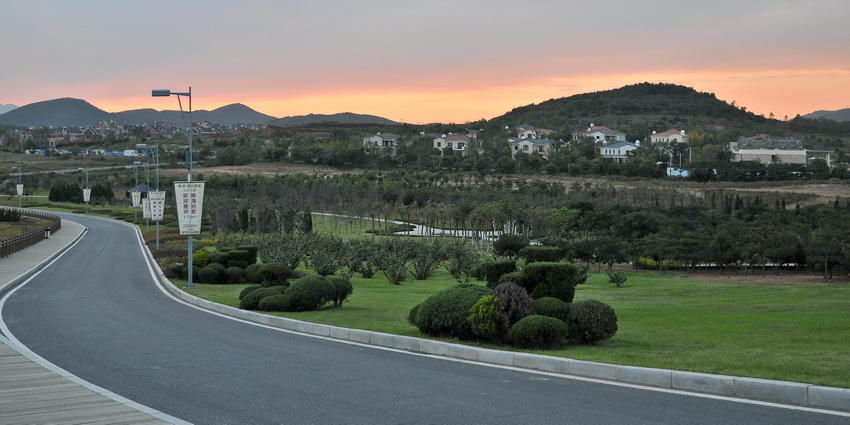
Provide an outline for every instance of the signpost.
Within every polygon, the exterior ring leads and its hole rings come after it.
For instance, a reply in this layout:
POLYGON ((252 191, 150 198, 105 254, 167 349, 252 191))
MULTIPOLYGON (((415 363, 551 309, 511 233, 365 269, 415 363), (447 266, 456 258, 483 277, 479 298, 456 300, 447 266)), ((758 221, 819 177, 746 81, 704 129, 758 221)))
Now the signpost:
POLYGON ((179 229, 181 235, 196 235, 201 233, 202 208, 203 202, 204 182, 193 181, 191 182, 174 182, 179 229))

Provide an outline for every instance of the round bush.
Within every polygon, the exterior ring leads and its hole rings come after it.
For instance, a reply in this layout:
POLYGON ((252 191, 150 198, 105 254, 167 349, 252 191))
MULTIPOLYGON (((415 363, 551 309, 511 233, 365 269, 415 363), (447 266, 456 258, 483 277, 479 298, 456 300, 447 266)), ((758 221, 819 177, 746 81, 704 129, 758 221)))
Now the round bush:
POLYGON ((571 341, 580 344, 591 344, 611 338, 616 334, 618 328, 616 315, 614 310, 608 305, 595 300, 585 300, 571 304, 569 310, 567 324, 569 328, 569 336, 571 341))
POLYGON ((305 311, 314 310, 333 300, 336 294, 336 290, 333 283, 326 277, 317 275, 310 275, 296 281, 284 292, 290 298, 288 311, 305 311))
POLYGON ((258 285, 251 285, 244 288, 240 291, 239 299, 242 300, 246 295, 254 290, 261 288, 263 286, 256 284, 258 285))
POLYGON ((550 317, 538 315, 532 315, 524 318, 511 327, 507 334, 506 340, 510 345, 521 348, 542 349, 549 349, 565 341, 568 335, 568 327, 563 321, 550 317))
POLYGON ((262 266, 261 264, 252 264, 245 268, 245 274, 244 278, 246 282, 254 283, 259 284, 261 283, 263 279, 260 270, 262 266))
POLYGON ((201 268, 206 266, 209 262, 209 256, 208 252, 204 249, 203 249, 196 252, 192 254, 193 265, 201 268))
POLYGON ((260 273, 263 279, 261 283, 264 286, 288 285, 287 279, 291 276, 292 272, 288 267, 280 263, 274 262, 262 264, 260 269, 260 273))
POLYGON ((416 312, 412 312, 408 320, 422 332, 432 336, 447 336, 468 339, 473 336, 472 327, 468 320, 469 311, 481 297, 488 292, 486 287, 473 284, 462 284, 440 291, 431 296, 414 308, 416 312))
POLYGON ((469 312, 468 320, 472 326, 473 333, 491 339, 497 339, 500 332, 499 318, 499 312, 498 308, 500 300, 497 295, 490 294, 482 296, 470 309, 469 312))
POLYGON ((216 262, 209 262, 206 267, 211 267, 216 269, 223 273, 226 268, 223 264, 216 262))
POLYGON ((246 294, 240 302, 240 309, 253 310, 259 309, 259 302, 264 298, 268 296, 281 294, 279 287, 265 287, 256 289, 246 294))
POLYGON ((288 311, 290 308, 290 297, 286 295, 282 294, 274 295, 267 296, 263 298, 259 301, 258 306, 259 310, 266 311, 288 311))
POLYGON ((567 321, 570 307, 570 304, 553 297, 544 297, 533 300, 533 306, 534 314, 555 318, 565 322, 567 321))
MULTIPOLYGON (((198 275, 200 268, 193 263, 192 272, 192 277, 193 281, 198 281, 198 275)), ((188 266, 185 266, 182 271, 182 275, 184 279, 188 279, 189 274, 189 270, 188 266)))
POLYGON ((201 283, 210 284, 219 283, 222 281, 223 271, 215 267, 207 266, 202 268, 198 272, 198 278, 201 283))
POLYGON ((512 273, 507 273, 499 277, 498 284, 513 283, 522 287, 523 285, 522 281, 523 281, 523 272, 510 272, 512 273))
POLYGON ((533 300, 523 288, 513 283, 507 282, 499 285, 490 292, 499 298, 498 310, 499 312, 499 323, 500 335, 504 335, 513 325, 523 318, 533 314, 533 300))
POLYGON ((224 270, 224 279, 226 283, 231 284, 237 284, 243 282, 244 278, 245 272, 244 270, 238 267, 230 267, 224 270))
POLYGON ((330 281, 334 285, 335 291, 335 295, 332 301, 333 301, 335 307, 341 307, 346 298, 353 293, 353 286, 350 281, 340 278, 331 278, 330 281))

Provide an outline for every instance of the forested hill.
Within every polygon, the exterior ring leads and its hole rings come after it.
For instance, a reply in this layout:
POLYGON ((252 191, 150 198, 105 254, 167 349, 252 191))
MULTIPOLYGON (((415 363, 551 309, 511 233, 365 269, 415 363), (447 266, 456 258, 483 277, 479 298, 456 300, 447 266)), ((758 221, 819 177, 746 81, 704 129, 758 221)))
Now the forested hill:
POLYGON ((494 118, 491 122, 508 125, 527 123, 541 127, 562 130, 565 124, 582 127, 592 122, 612 128, 642 124, 655 124, 661 130, 671 127, 685 128, 712 123, 732 127, 744 127, 761 126, 775 121, 747 111, 742 107, 717 99, 713 93, 700 92, 685 86, 661 83, 641 83, 611 90, 575 95, 516 108, 501 117, 494 118))

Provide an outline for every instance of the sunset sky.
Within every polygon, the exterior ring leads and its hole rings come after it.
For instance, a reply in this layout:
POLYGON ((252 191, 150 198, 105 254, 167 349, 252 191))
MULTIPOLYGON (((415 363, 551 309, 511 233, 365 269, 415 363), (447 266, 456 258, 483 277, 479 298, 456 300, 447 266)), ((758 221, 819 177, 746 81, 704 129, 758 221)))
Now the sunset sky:
POLYGON ((429 1, 185 0, 4 0, 0 6, 3 23, 0 27, 0 103, 19 105, 65 97, 79 98, 109 112, 145 108, 177 110, 177 98, 152 98, 151 89, 186 91, 192 86, 193 110, 212 109, 238 102, 275 117, 346 112, 376 115, 407 123, 460 122, 494 118, 516 107, 562 97, 648 81, 682 84, 744 107, 753 112, 781 119, 820 110, 833 110, 850 107, 850 0, 598 0, 593 2, 561 0, 433 0, 429 1))

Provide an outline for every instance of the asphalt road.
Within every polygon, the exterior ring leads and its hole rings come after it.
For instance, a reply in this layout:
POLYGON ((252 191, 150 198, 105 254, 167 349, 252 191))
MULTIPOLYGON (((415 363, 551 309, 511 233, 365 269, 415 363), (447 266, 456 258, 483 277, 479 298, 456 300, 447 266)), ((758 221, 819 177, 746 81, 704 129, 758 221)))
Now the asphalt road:
POLYGON ((7 300, 1 315, 11 333, 34 352, 62 368, 94 384, 175 417, 198 424, 674 424, 848 424, 848 418, 815 411, 592 382, 460 362, 345 343, 284 332, 211 314, 175 301, 158 288, 149 269, 134 229, 121 223, 76 216, 72 218, 91 228, 80 242, 7 300))

